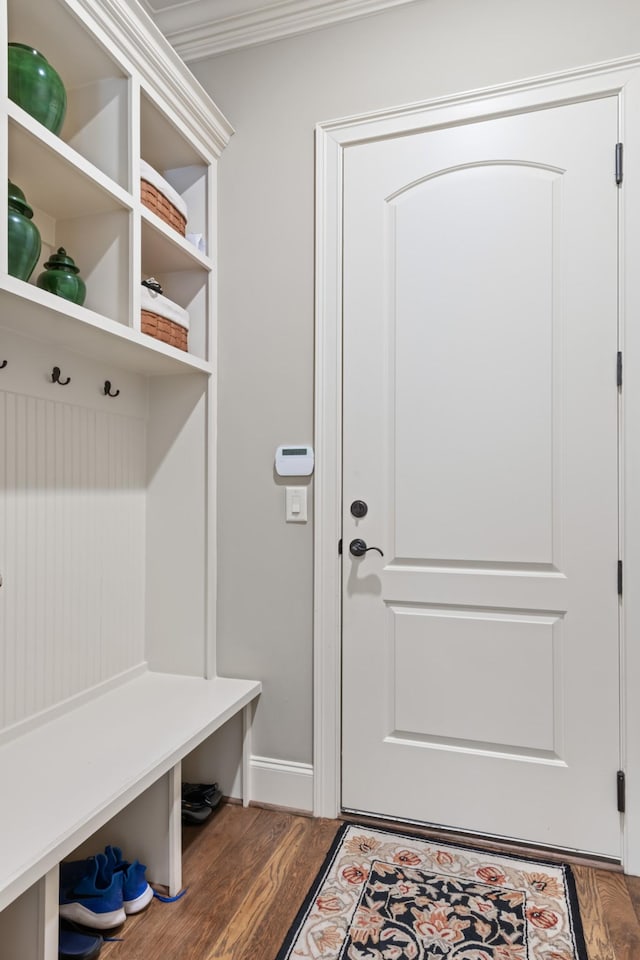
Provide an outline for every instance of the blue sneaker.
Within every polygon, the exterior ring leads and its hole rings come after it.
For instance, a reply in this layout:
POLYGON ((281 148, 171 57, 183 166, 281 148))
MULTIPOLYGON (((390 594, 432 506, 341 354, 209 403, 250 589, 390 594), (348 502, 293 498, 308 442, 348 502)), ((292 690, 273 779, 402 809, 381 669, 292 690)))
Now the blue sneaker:
POLYGON ((123 878, 123 905, 125 913, 129 915, 142 911, 151 901, 154 895, 152 889, 146 880, 145 872, 147 868, 136 859, 132 864, 123 859, 121 848, 109 845, 105 849, 105 855, 107 859, 108 869, 112 875, 121 874, 123 878))
POLYGON ((104 939, 99 935, 93 935, 74 929, 72 925, 68 925, 65 921, 61 921, 59 931, 59 943, 58 956, 59 960, 93 960, 100 952, 104 939))
POLYGON ((110 929, 123 923, 126 918, 123 902, 123 872, 112 873, 105 854, 99 854, 84 861, 65 863, 60 864, 59 916, 63 918, 97 930, 110 929))

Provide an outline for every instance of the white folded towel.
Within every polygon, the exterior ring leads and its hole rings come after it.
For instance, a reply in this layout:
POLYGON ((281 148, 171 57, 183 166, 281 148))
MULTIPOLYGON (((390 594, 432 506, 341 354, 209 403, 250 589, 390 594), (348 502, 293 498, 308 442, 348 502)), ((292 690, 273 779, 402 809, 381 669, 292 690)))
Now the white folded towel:
POLYGON ((164 296, 152 290, 145 286, 141 286, 141 308, 148 311, 159 315, 189 330, 189 315, 186 310, 164 296))
POLYGON ((140 176, 154 187, 184 216, 185 220, 188 219, 188 210, 187 205, 183 199, 177 192, 156 170, 143 160, 141 158, 140 163, 140 176))

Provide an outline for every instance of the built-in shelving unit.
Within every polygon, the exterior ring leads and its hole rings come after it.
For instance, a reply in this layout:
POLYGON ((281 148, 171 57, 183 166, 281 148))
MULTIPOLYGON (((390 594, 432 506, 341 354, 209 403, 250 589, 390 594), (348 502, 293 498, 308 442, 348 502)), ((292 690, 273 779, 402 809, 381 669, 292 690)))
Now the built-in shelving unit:
MULTIPOLYGON (((109 836, 147 858, 156 881, 179 886, 180 762, 237 711, 245 711, 244 769, 247 762, 252 702, 261 690, 259 682, 218 678, 215 665, 215 444, 216 162, 233 130, 141 9, 126 0, 0 0, 0 172, 23 189, 42 237, 41 260, 28 283, 7 274, 7 230, 0 232, 0 572, 0 768, 3 772, 0 819, 0 959, 51 960, 57 955, 57 881, 59 861, 109 836), (7 97, 6 42, 18 41, 38 49, 60 74, 67 92, 69 110, 57 137, 7 97), (189 350, 185 352, 141 331, 141 280, 156 276, 167 297, 189 313, 189 350), (86 303, 80 307, 38 288, 34 282, 48 256, 61 245, 74 258, 87 285, 86 303), (185 238, 141 203, 140 162, 151 164, 189 208, 185 238), (41 776, 46 779, 46 803, 36 794, 41 776)), ((6 219, 6 193, 0 203, 6 219)))

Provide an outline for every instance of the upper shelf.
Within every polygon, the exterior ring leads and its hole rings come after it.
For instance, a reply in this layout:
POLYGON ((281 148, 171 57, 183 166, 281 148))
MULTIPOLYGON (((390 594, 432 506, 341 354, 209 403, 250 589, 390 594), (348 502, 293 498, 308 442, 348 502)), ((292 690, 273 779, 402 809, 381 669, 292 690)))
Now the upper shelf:
POLYGON ((124 188, 130 191, 129 146, 131 76, 120 61, 107 51, 76 17, 68 5, 51 0, 47 4, 37 0, 8 0, 8 38, 10 42, 22 43, 39 51, 61 78, 67 97, 67 109, 59 140, 68 144, 87 160, 124 188))
POLYGON ((141 92, 140 111, 140 146, 141 155, 151 166, 160 171, 168 169, 201 165, 205 160, 188 139, 166 115, 160 110, 143 88, 141 92))
POLYGON ((47 129, 12 101, 8 101, 9 129, 9 174, 24 190, 31 205, 46 211, 56 219, 65 219, 81 214, 85 216, 132 206, 131 195, 100 169, 89 162, 74 149, 47 129))
POLYGON ((40 0, 7 0, 8 28, 8 40, 28 45, 40 51, 56 71, 60 74, 67 91, 110 78, 126 76, 128 72, 122 63, 98 41, 97 36, 89 31, 66 4, 40 0))
MULTIPOLYGON (((149 37, 150 49, 135 44, 147 28, 142 11, 122 0, 6 0, 8 40, 37 48, 60 75, 67 94, 67 114, 58 137, 9 99, 3 101, 7 116, 8 175, 24 192, 43 240, 40 259, 28 285, 6 274, 5 241, 0 242, 0 329, 12 330, 92 356, 107 357, 122 367, 145 373, 213 372, 207 357, 212 355, 211 321, 214 289, 215 230, 213 224, 215 206, 214 161, 232 130, 161 37, 149 37), (140 280, 156 275, 169 299, 189 316, 189 352, 181 351, 140 332, 140 280), (74 258, 87 287, 85 306, 80 307, 38 289, 34 283, 50 254, 61 246, 74 258), (186 231, 196 242, 189 242, 143 205, 139 161, 144 159, 169 186, 187 220, 186 231)), ((158 336, 166 335, 166 324, 157 320, 158 336)))
POLYGON ((0 277, 0 329, 4 329, 85 355, 110 361, 122 368, 149 375, 183 374, 192 371, 210 375, 213 371, 211 364, 191 354, 181 351, 133 329, 5 274, 0 277))

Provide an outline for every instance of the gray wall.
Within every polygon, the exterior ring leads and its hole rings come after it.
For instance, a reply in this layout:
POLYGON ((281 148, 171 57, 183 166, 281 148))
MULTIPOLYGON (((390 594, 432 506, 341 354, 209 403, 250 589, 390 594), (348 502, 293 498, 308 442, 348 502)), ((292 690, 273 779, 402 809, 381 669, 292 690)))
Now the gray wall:
POLYGON ((317 122, 455 93, 640 53, 640 3, 636 0, 419 0, 365 19, 195 63, 192 69, 237 129, 220 165, 220 407, 219 462, 220 484, 219 673, 262 678, 265 688, 257 714, 254 753, 289 761, 310 762, 312 757, 312 526, 284 523, 284 490, 273 481, 272 456, 278 443, 311 441, 313 422, 314 184, 314 126, 317 122))

